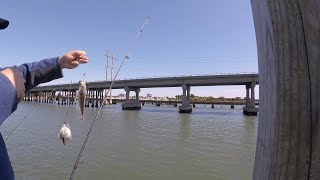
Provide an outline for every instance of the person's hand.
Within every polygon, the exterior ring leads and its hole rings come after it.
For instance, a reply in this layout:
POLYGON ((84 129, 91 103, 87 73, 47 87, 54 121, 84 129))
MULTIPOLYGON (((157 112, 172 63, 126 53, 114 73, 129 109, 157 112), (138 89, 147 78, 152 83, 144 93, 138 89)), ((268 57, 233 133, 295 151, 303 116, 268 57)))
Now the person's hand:
POLYGON ((62 68, 73 69, 80 65, 78 64, 83 64, 88 63, 89 59, 86 55, 86 53, 85 51, 77 50, 73 50, 75 51, 71 51, 65 54, 59 58, 61 68, 64 69, 62 68))
POLYGON ((9 69, 2 70, 1 73, 5 75, 11 82, 16 90, 17 94, 17 99, 20 101, 24 98, 25 94, 25 87, 24 83, 25 81, 23 75, 21 71, 13 68, 7 68, 9 69))

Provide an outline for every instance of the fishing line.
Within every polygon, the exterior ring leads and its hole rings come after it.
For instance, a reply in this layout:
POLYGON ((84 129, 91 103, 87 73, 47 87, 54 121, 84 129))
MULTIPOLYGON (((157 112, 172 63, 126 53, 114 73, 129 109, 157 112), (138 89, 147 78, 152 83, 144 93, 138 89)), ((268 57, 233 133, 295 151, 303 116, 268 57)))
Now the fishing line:
MULTIPOLYGON (((65 103, 70 103, 70 94, 72 83, 72 79, 71 81, 67 92, 68 98, 68 102, 65 103)), ((65 113, 66 118, 68 123, 70 122, 70 118, 68 117, 69 109, 68 107, 67 110, 65 113)))
POLYGON ((150 17, 146 17, 145 21, 137 34, 131 45, 128 50, 126 55, 123 59, 119 68, 117 71, 116 75, 115 75, 109 88, 96 114, 92 122, 88 132, 85 139, 78 156, 73 168, 72 172, 69 178, 69 180, 72 180, 76 169, 78 165, 84 149, 86 145, 92 130, 95 122, 98 116, 106 101, 108 96, 107 95, 110 91, 111 90, 114 83, 124 63, 129 57, 131 51, 136 44, 137 41, 143 31, 145 25, 149 23, 149 21, 150 17))
MULTIPOLYGON (((6 138, 5 141, 7 141, 7 140, 13 133, 20 125, 26 118, 27 120, 27 118, 31 113, 32 112, 39 107, 34 107, 34 108, 29 111, 29 112, 17 125, 6 138)), ((50 92, 49 93, 49 94, 53 92, 55 89, 54 89, 50 92)))
POLYGON ((18 124, 11 132, 6 138, 5 141, 9 140, 8 139, 13 133, 20 125, 31 113, 32 112, 38 107, 34 107, 33 109, 29 111, 29 112, 18 124))
MULTIPOLYGON (((68 98, 68 102, 66 103, 70 103, 70 94, 72 83, 72 79, 69 85, 68 92, 67 90, 68 98)), ((69 107, 65 113, 65 117, 66 117, 68 123, 71 121, 68 115, 69 113, 69 107)), ((83 73, 83 82, 85 78, 85 73, 83 73)), ((74 69, 73 70, 74 72, 74 69)), ((75 102, 75 99, 74 100, 75 102)))

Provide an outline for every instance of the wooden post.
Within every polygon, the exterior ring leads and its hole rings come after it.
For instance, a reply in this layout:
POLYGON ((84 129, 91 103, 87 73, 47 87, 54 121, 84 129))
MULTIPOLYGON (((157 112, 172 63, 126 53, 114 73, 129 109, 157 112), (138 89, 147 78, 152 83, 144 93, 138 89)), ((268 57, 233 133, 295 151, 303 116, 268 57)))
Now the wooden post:
POLYGON ((251 0, 253 12, 257 43, 259 66, 260 101, 258 133, 255 162, 254 166, 253 179, 258 180, 306 179, 311 180, 319 179, 320 175, 319 169, 320 165, 320 92, 319 88, 320 84, 320 0, 311 0, 307 1, 303 0, 288 1, 276 0, 251 0))

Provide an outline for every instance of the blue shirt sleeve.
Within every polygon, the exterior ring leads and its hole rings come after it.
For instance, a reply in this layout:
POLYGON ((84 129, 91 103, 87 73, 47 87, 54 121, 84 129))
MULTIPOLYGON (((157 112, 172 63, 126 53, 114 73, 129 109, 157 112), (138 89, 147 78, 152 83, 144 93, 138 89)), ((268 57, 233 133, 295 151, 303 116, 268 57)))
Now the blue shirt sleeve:
MULTIPOLYGON (((6 118, 13 112, 16 110, 17 106, 17 93, 13 85, 9 79, 3 74, 0 71, 0 126, 6 118)), ((0 132, 0 179, 7 180, 14 180, 14 174, 9 157, 7 151, 4 141, 0 132)))
MULTIPOLYGON (((49 81, 63 77, 62 70, 60 66, 59 60, 58 56, 54 58, 51 58, 36 62, 23 64, 19 66, 10 67, 20 70, 23 74, 25 81, 25 86, 26 92, 33 88, 42 83, 49 82, 49 81)), ((4 75, 0 72, 0 126, 4 120, 12 113, 16 110, 18 102, 17 97, 17 93, 10 80, 4 75)))
POLYGON ((62 78, 63 76, 62 70, 60 66, 59 60, 59 56, 54 58, 44 59, 44 60, 36 62, 23 64, 19 66, 12 66, 15 68, 19 70, 23 73, 25 81, 25 86, 26 92, 40 84, 43 83, 51 81, 55 79, 62 78))
POLYGON ((12 83, 11 82, 4 74, 0 73, 0 126, 6 118, 12 113, 16 110, 17 106, 17 93, 12 83))
MULTIPOLYGON (((37 62, 29 63, 11 67, 20 70, 23 74, 25 81, 26 92, 41 83, 43 83, 59 78, 63 77, 58 57, 55 58, 47 59, 37 62)), ((16 90, 11 82, 5 75, 0 72, 0 126, 5 119, 17 109, 18 100, 17 98, 17 94, 16 90)), ((14 174, 7 151, 4 141, 1 134, 0 132, 0 180, 14 180, 14 174)), ((0 71, 4 69, 0 68, 0 71)))

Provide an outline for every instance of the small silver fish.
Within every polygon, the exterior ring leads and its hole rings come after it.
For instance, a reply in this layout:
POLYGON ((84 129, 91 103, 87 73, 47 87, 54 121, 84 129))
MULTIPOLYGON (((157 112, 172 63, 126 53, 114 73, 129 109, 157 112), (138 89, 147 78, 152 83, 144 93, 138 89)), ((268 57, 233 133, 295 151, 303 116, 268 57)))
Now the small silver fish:
POLYGON ((80 81, 79 92, 78 90, 77 99, 80 109, 81 113, 82 118, 83 117, 85 104, 86 90, 86 85, 85 81, 80 81))
POLYGON ((66 121, 61 127, 59 131, 58 136, 61 140, 62 139, 63 144, 65 145, 67 140, 73 139, 72 138, 72 136, 69 124, 66 121))

